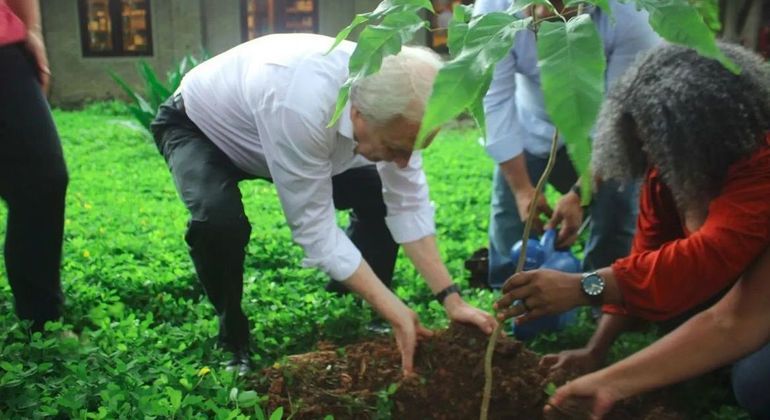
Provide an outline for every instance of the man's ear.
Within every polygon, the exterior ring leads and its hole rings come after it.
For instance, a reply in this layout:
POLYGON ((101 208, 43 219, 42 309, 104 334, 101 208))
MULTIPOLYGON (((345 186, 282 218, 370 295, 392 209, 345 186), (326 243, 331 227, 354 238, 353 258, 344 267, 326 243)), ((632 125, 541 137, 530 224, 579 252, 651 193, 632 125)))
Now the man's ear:
POLYGON ((350 110, 350 116, 351 120, 353 120, 360 119, 362 116, 360 111, 355 107, 351 105, 350 110))

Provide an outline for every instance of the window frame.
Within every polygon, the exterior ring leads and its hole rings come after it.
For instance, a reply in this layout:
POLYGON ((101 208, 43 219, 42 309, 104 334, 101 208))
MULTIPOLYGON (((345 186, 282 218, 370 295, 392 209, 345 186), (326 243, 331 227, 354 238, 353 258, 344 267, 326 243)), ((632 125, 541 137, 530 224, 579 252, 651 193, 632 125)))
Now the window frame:
MULTIPOLYGON (((285 10, 287 5, 285 0, 276 0, 275 11, 276 11, 275 16, 274 28, 277 29, 272 32, 261 34, 256 37, 277 33, 298 33, 286 31, 286 15, 285 10)), ((240 0, 241 32, 241 38, 242 42, 246 42, 250 40, 248 36, 249 35, 248 20, 248 0, 240 0)), ((319 0, 311 0, 313 3, 313 10, 312 14, 313 22, 312 33, 319 34, 319 10, 320 4, 319 0)), ((264 0, 256 0, 259 1, 266 1, 264 0)))
POLYGON ((88 19, 88 0, 78 0, 78 14, 81 39, 81 52, 83 57, 91 57, 95 58, 104 57, 143 57, 154 56, 154 47, 152 21, 152 0, 144 0, 147 5, 146 11, 147 39, 147 43, 148 47, 147 51, 127 51, 123 49, 123 23, 121 13, 121 4, 122 0, 107 0, 108 4, 108 11, 112 27, 111 30, 111 38, 113 47, 111 51, 95 51, 91 49, 89 40, 88 19))

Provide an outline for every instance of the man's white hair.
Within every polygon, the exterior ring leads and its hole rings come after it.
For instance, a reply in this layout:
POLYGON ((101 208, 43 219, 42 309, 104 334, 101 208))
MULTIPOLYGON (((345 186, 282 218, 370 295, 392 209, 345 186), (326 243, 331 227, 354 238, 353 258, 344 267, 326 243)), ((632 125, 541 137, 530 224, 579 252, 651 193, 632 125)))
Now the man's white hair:
POLYGON ((360 111, 366 120, 378 125, 383 125, 395 118, 401 116, 411 121, 417 122, 421 121, 427 101, 432 92, 432 86, 437 73, 443 64, 439 55, 430 49, 423 47, 410 47, 406 46, 397 54, 384 57, 380 70, 376 73, 353 82, 350 95, 351 105, 360 111))

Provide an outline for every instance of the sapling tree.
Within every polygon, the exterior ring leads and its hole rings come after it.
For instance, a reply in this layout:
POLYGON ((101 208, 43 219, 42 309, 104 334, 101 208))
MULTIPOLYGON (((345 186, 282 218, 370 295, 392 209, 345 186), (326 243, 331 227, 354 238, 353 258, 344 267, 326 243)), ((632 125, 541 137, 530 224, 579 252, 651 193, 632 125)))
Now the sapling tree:
MULTIPOLYGON (((558 135, 564 139, 568 154, 580 177, 584 204, 588 204, 592 185, 589 166, 591 151, 590 132, 595 122, 604 94, 606 62, 601 38, 589 15, 584 12, 586 7, 598 7, 612 16, 609 0, 563 0, 563 9, 556 8, 549 0, 513 0, 507 11, 473 15, 472 6, 456 5, 447 32, 450 59, 437 75, 431 96, 427 103, 417 140, 418 147, 428 135, 445 123, 465 112, 471 113, 483 133, 485 129, 483 99, 491 83, 495 66, 512 48, 516 34, 524 29, 536 32, 538 63, 546 111, 556 128, 546 169, 538 182, 532 204, 536 203, 553 165, 558 135), (535 13, 520 13, 536 6, 547 7, 555 18, 538 20, 535 13)), ((333 48, 349 36, 354 29, 363 26, 349 64, 349 77, 340 90, 334 115, 329 125, 336 123, 347 101, 351 84, 354 80, 378 72, 384 56, 398 53, 403 45, 411 41, 417 32, 430 27, 429 22, 422 17, 426 11, 434 13, 430 0, 383 0, 374 11, 356 15, 352 22, 337 35, 333 48)), ((650 26, 666 41, 687 46, 737 72, 738 68, 717 47, 712 29, 718 26, 718 5, 716 0, 620 0, 648 13, 650 26)), ((480 418, 486 420, 488 412, 492 383, 491 358, 503 323, 491 334, 485 357, 485 383, 480 418)), ((522 238, 528 238, 535 212, 530 210, 522 238)), ((523 246, 516 270, 521 272, 527 249, 523 246)))

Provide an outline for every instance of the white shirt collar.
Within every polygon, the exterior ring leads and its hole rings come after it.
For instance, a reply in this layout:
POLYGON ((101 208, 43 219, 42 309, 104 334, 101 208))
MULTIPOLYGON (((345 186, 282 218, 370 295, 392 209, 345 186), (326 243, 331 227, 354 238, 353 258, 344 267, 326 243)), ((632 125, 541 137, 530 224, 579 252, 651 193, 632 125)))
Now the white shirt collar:
POLYGON ((346 104, 338 121, 338 128, 337 130, 339 134, 349 139, 354 140, 354 136, 353 127, 352 121, 350 117, 350 109, 351 105, 349 99, 346 104))

